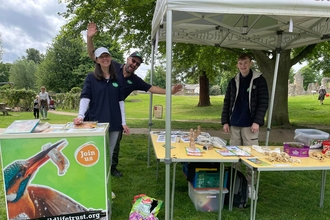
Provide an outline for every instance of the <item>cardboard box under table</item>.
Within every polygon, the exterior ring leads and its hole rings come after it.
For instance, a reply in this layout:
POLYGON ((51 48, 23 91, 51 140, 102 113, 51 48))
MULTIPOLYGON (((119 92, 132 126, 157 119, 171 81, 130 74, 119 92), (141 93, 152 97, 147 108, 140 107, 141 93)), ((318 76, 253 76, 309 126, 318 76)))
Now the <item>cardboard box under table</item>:
POLYGON ((111 185, 109 172, 110 167, 108 132, 109 124, 97 124, 96 129, 85 131, 81 130, 77 131, 61 129, 64 125, 51 126, 51 128, 41 133, 0 134, 0 146, 6 204, 7 219, 36 219, 40 220, 57 219, 99 219, 106 220, 111 219, 111 185))

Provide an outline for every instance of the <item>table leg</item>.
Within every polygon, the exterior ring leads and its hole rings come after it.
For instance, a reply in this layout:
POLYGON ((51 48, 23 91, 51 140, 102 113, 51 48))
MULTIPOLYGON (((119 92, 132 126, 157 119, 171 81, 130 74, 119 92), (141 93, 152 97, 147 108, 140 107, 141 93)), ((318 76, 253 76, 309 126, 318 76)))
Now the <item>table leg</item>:
POLYGON ((221 220, 222 215, 222 211, 223 199, 222 201, 223 195, 223 190, 224 174, 224 163, 220 163, 220 174, 219 195, 219 209, 218 220, 221 220))
MULTIPOLYGON (((257 171, 257 179, 256 177, 257 181, 255 191, 255 195, 250 194, 252 195, 250 196, 255 199, 251 199, 251 205, 250 214, 250 218, 251 220, 255 220, 256 216, 256 211, 258 196, 259 185, 260 175, 260 171, 257 171)), ((251 185, 253 188, 254 184, 254 175, 256 171, 252 170, 252 176, 251 185)), ((252 193, 254 192, 250 192, 252 193)))
POLYGON ((322 208, 324 204, 324 195, 325 191, 326 179, 326 175, 327 171, 326 170, 322 170, 321 179, 321 183, 320 198, 320 207, 322 208))
POLYGON ((174 201, 175 187, 175 183, 176 167, 176 163, 177 165, 176 161, 174 164, 173 162, 173 173, 172 188, 171 203, 171 215, 170 219, 173 220, 174 205, 174 201))
POLYGON ((156 179, 158 182, 159 170, 159 161, 157 158, 156 171, 156 179))
POLYGON ((230 186, 229 195, 229 211, 232 211, 233 206, 234 194, 233 190, 236 183, 237 169, 236 165, 238 164, 236 162, 234 165, 232 164, 230 168, 231 169, 230 176, 227 178, 231 178, 229 179, 234 181, 230 181, 230 185, 229 188, 230 186), (233 165, 234 167, 235 165, 235 169, 234 176, 233 175, 233 165))

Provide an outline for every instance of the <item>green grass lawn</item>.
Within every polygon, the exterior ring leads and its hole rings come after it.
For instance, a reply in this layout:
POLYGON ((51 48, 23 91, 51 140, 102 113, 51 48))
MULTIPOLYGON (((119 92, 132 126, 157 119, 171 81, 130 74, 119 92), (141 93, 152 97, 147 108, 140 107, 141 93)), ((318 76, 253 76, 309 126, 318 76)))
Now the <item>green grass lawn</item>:
MULTIPOLYGON (((329 219, 330 209, 330 190, 328 184, 326 187, 324 207, 319 208, 321 171, 293 171, 289 172, 261 172, 259 197, 256 218, 264 220, 280 220, 329 219)), ((143 193, 156 199, 165 200, 165 167, 164 163, 159 163, 159 179, 156 181, 156 161, 152 150, 151 155, 151 166, 147 168, 148 135, 136 135, 124 136, 121 146, 119 170, 125 175, 121 178, 112 178, 112 188, 116 195, 113 205, 113 220, 119 220, 128 219, 134 196, 143 193)), ((197 108, 198 96, 172 96, 172 129, 187 130, 200 124, 204 129, 222 129, 220 122, 220 117, 222 106, 223 96, 211 97, 212 106, 197 108)), ((318 103, 317 96, 308 95, 304 96, 289 97, 289 112, 290 120, 296 127, 309 126, 330 126, 330 121, 329 113, 330 99, 326 99, 323 106, 318 103)), ((187 181, 181 171, 182 167, 179 163, 177 167, 174 214, 174 220, 212 220, 217 219, 218 214, 213 212, 207 213, 196 211, 188 195, 187 181)), ((148 127, 149 101, 150 95, 141 94, 134 96, 130 96, 125 102, 127 122, 131 128, 148 127)), ((0 127, 4 128, 8 126, 16 119, 33 119, 33 112, 11 112, 9 116, 0 116, 0 127)), ((241 209, 235 208, 231 213, 225 205, 222 218, 226 220, 250 219, 250 209, 241 209)), ((153 128, 165 128, 165 96, 153 95, 153 105, 164 105, 163 119, 153 119, 153 128)), ((49 114, 47 122, 54 124, 62 124, 73 120, 74 116, 49 114)), ((0 220, 6 219, 4 192, 2 175, 0 175, 0 220)), ((165 219, 165 208, 163 207, 158 215, 159 219, 165 219)))

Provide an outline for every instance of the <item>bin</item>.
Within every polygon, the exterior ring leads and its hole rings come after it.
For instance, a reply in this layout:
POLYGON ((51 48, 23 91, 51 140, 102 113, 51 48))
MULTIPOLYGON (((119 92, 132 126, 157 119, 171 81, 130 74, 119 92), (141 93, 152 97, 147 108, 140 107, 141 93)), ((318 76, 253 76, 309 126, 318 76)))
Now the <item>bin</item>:
POLYGON ((163 114, 163 106, 161 105, 154 105, 154 109, 153 114, 155 119, 156 118, 161 119, 163 114))
POLYGON ((36 219, 40 220, 59 219, 89 219, 106 220, 111 219, 111 184, 108 132, 109 124, 105 123, 104 124, 98 123, 96 129, 84 130, 78 130, 63 129, 64 125, 51 126, 48 130, 40 133, 28 133, 10 134, 4 133, 0 134, 0 142, 1 158, 5 189, 7 219, 36 219))

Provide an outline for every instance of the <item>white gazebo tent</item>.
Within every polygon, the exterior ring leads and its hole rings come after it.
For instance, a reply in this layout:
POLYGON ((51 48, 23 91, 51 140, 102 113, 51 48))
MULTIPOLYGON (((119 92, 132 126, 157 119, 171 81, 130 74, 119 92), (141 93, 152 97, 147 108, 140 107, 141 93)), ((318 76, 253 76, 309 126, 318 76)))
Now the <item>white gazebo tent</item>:
POLYGON ((171 122, 171 81, 172 59, 172 42, 177 42, 207 45, 230 48, 242 48, 258 50, 272 50, 277 52, 276 61, 268 118, 266 144, 268 143, 273 107, 280 53, 282 50, 299 47, 326 41, 330 38, 330 2, 321 0, 278 0, 274 1, 254 0, 157 0, 153 18, 151 36, 153 40, 152 63, 152 68, 154 64, 154 52, 158 41, 166 41, 166 108, 167 106, 165 127, 166 133, 166 154, 165 159, 166 173, 165 218, 169 220, 170 175, 171 153, 170 142, 171 122))

